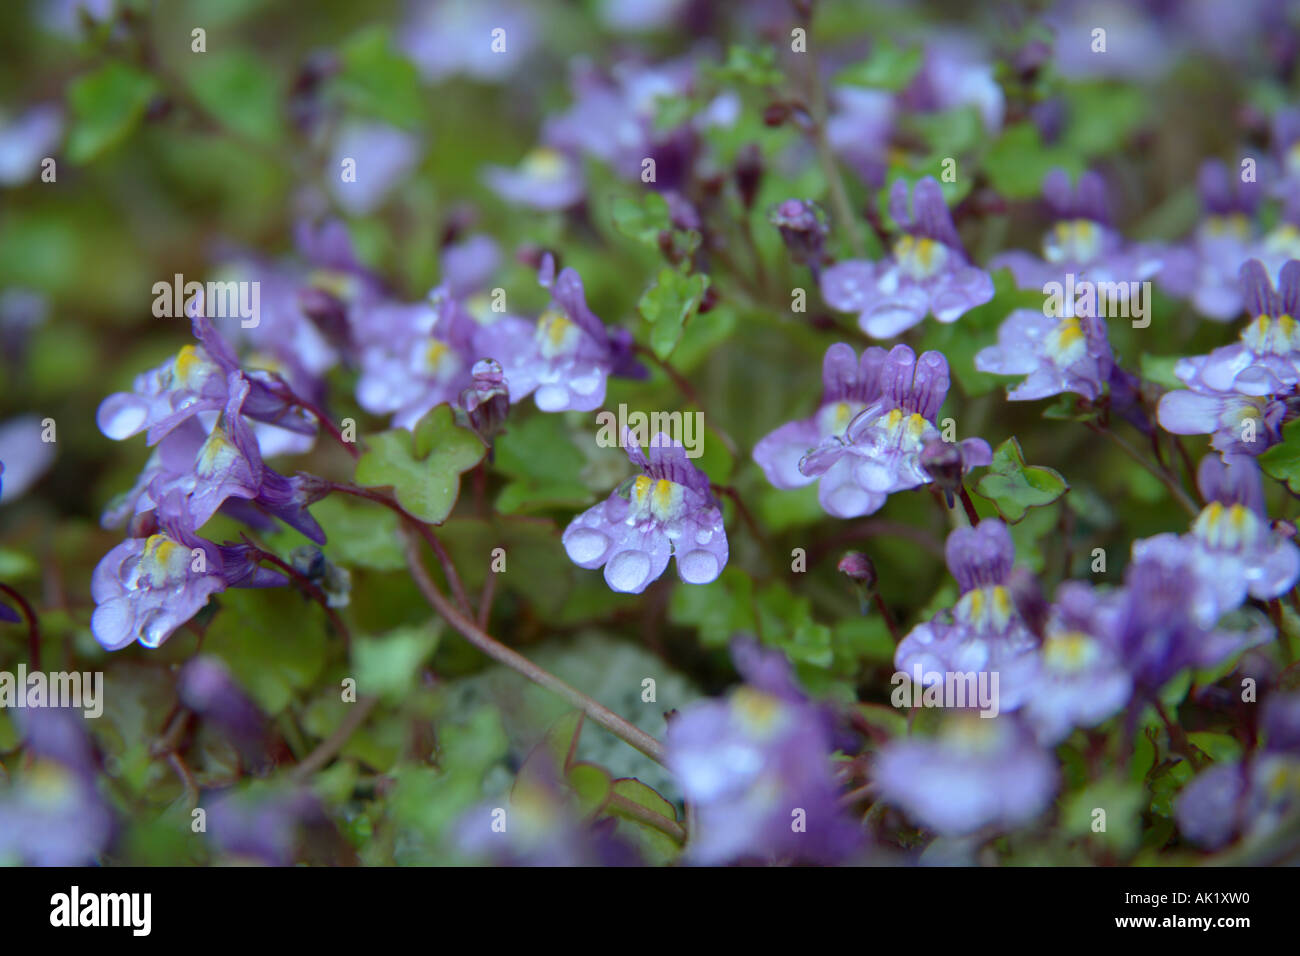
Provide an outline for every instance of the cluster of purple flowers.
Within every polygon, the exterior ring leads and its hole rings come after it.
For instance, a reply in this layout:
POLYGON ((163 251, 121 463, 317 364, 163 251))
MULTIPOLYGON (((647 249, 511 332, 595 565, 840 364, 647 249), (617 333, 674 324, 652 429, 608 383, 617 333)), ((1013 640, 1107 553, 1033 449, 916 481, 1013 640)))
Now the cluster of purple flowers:
POLYGON ((1158 421, 1165 430, 1179 435, 1212 434, 1212 446, 1222 454, 1258 455, 1281 440, 1281 425, 1287 413, 1287 401, 1300 381, 1300 330, 1295 317, 1300 310, 1300 261, 1290 260, 1281 269, 1277 290, 1259 260, 1251 260, 1241 267, 1240 279, 1245 307, 1252 319, 1240 333, 1240 342, 1213 350, 1209 355, 1180 359, 1174 373, 1188 388, 1170 391, 1159 400, 1158 421))
MULTIPOLYGON (((850 346, 840 343, 829 348, 823 362, 823 397, 814 416, 785 424, 763 438, 754 448, 753 457, 773 486, 788 489, 819 482, 819 500, 828 514, 845 519, 878 511, 890 494, 929 483, 932 479, 922 460, 928 446, 944 440, 935 419, 949 388, 948 363, 941 353, 930 351, 917 357, 910 347, 901 344, 888 351, 880 347, 868 347, 858 359, 850 346)), ((991 462, 991 449, 982 439, 970 438, 957 444, 962 472, 991 462)))

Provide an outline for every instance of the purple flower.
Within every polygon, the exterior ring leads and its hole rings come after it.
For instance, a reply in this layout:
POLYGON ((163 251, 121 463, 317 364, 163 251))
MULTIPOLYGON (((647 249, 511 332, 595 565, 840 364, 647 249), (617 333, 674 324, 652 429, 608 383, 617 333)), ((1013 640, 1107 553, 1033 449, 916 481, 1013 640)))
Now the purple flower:
POLYGON ((611 332, 587 306, 582 280, 573 268, 565 268, 556 277, 554 259, 548 252, 539 273, 539 283, 551 291, 552 300, 529 335, 521 335, 518 320, 501 319, 476 331, 472 348, 476 358, 494 358, 503 368, 512 404, 535 392, 534 400, 541 411, 594 410, 604 402, 607 378, 611 374, 639 376, 645 371, 632 360, 632 337, 624 328, 611 332))
POLYGON ((419 162, 422 147, 417 136, 383 123, 348 123, 339 132, 333 148, 327 179, 335 199, 345 212, 354 216, 366 215, 377 209, 419 162), (350 168, 354 175, 345 180, 339 172, 350 168))
POLYGON ((1186 599, 1203 623, 1212 624, 1222 614, 1243 605, 1248 595, 1266 601, 1287 593, 1300 577, 1300 548, 1272 528, 1265 512, 1261 476, 1255 459, 1242 455, 1227 455, 1222 461, 1217 455, 1203 458, 1198 473, 1198 484, 1209 503, 1196 518, 1191 533, 1183 536, 1167 533, 1133 543, 1134 558, 1140 560, 1148 553, 1181 552, 1192 571, 1186 591, 1186 599))
POLYGON ((836 804, 837 792, 830 757, 833 747, 827 720, 797 691, 783 653, 761 650, 754 641, 736 641, 732 653, 746 683, 724 699, 707 700, 691 705, 670 721, 666 737, 667 760, 698 820, 688 851, 693 863, 715 865, 745 859, 787 862, 836 862, 850 855, 861 840, 854 826, 840 814, 836 804))
POLYGON ((1287 754, 1265 752, 1249 756, 1246 760, 1217 763, 1203 771, 1184 787, 1175 806, 1175 818, 1182 833, 1189 841, 1207 850, 1216 850, 1243 836, 1259 842, 1265 840, 1300 809, 1300 761, 1287 754))
POLYGON ((832 111, 827 123, 827 137, 833 151, 868 185, 878 187, 883 186, 888 166, 889 147, 897 110, 894 95, 884 91, 852 86, 841 86, 833 90, 831 96, 832 111))
MULTIPOLYGON (((567 112, 548 121, 542 139, 549 147, 571 156, 588 155, 611 167, 623 180, 640 181, 645 158, 655 160, 655 189, 663 190, 681 189, 690 177, 697 148, 697 136, 689 125, 662 131, 655 126, 661 100, 681 99, 690 95, 696 67, 687 59, 653 66, 623 61, 607 76, 583 63, 573 72, 574 103, 567 112)), ((716 98, 697 118, 697 125, 731 125, 734 102, 725 93, 716 98)))
POLYGON ((721 510, 711 493, 708 478, 691 463, 682 446, 660 432, 651 439, 648 455, 624 436, 628 458, 644 472, 612 493, 609 498, 573 519, 561 538, 569 558, 582 568, 593 569, 603 566, 605 579, 612 590, 628 593, 640 593, 663 573, 671 556, 675 556, 679 578, 690 584, 708 584, 717 578, 728 561, 729 551, 721 510))
MULTIPOLYGON (((947 362, 939 352, 926 352, 918 359, 907 345, 897 345, 888 353, 881 347, 868 347, 858 361, 849 345, 837 344, 827 350, 823 365, 824 392, 820 408, 814 416, 781 426, 758 442, 752 456, 777 488, 798 488, 820 479, 819 499, 825 511, 837 517, 853 517, 878 511, 890 493, 916 487, 932 480, 920 461, 927 443, 942 436, 934 420, 947 392, 949 382, 947 362)), ((981 439, 967 439, 960 444, 964 468, 989 464, 992 452, 981 439)))
POLYGON ((97 787, 97 759, 80 712, 61 708, 25 708, 14 712, 21 729, 27 759, 11 763, 9 785, 0 785, 0 862, 36 866, 81 866, 93 864, 109 844, 115 826, 111 807, 97 787))
POLYGON ((407 25, 401 34, 401 45, 425 80, 438 83, 458 74, 486 82, 501 82, 518 70, 539 39, 536 19, 526 4, 496 0, 420 0, 412 3, 407 25))
POLYGON ((1033 820, 1049 806, 1058 784, 1058 775, 1051 757, 1022 726, 1009 717, 986 719, 965 712, 946 721, 942 735, 931 739, 908 737, 888 743, 878 754, 872 775, 883 800, 900 808, 917 823, 943 836, 963 836, 988 827, 1008 831, 1033 820))
MULTIPOLYGON (((152 445, 183 422, 202 413, 213 413, 225 408, 230 399, 229 386, 231 373, 240 372, 241 366, 232 348, 215 330, 200 309, 192 317, 192 327, 199 344, 182 346, 176 358, 136 378, 131 392, 110 394, 99 406, 96 419, 100 429, 109 439, 122 440, 146 430, 148 443, 152 445)), ((265 376, 252 372, 245 376, 250 391, 242 406, 242 414, 257 421, 304 434, 314 434, 315 425, 298 410, 286 391, 265 376)))
POLYGON ((1300 382, 1300 328, 1292 314, 1300 307, 1300 262, 1290 261, 1281 271, 1280 289, 1275 291, 1261 262, 1253 259, 1241 267, 1240 280, 1247 310, 1256 317, 1242 332, 1239 343, 1216 349, 1208 355, 1180 359, 1174 373, 1189 386, 1162 396, 1156 414, 1162 427, 1175 434, 1213 434, 1212 445, 1221 452, 1257 455, 1281 440, 1280 428, 1286 410, 1281 398, 1300 382))
POLYGON ((231 587, 262 587, 282 584, 284 579, 273 571, 257 567, 245 546, 221 547, 198 537, 185 523, 181 496, 174 494, 160 505, 157 517, 162 529, 146 538, 130 538, 110 551, 95 567, 90 588, 96 604, 90 625, 95 638, 108 650, 118 650, 137 640, 145 647, 155 648, 206 605, 210 596, 231 587))
POLYGON ((932 177, 924 177, 915 186, 912 213, 907 213, 908 191, 906 180, 896 180, 890 192, 890 213, 904 233, 895 246, 892 257, 876 263, 852 259, 827 268, 821 275, 821 288, 824 300, 836 310, 858 313, 859 326, 870 336, 882 339, 891 338, 920 322, 930 312, 942 323, 953 323, 964 313, 991 300, 995 289, 988 273, 969 264, 943 198, 941 187, 932 177))
POLYGON ((1300 755, 1300 693, 1272 693, 1265 703, 1261 717, 1261 724, 1267 749, 1271 751, 1286 752, 1300 755))
POLYGON ((195 418, 187 419, 165 435, 136 485, 126 497, 111 504, 104 517, 105 526, 115 526, 135 515, 156 507, 173 494, 181 502, 188 526, 198 530, 231 498, 247 500, 298 530, 313 541, 324 543, 324 534, 307 510, 315 490, 311 479, 303 477, 287 478, 265 466, 250 424, 245 419, 241 411, 250 393, 250 383, 237 371, 229 374, 227 404, 220 418, 206 434, 195 418))
POLYGON ((1063 741, 1074 727, 1092 727, 1121 710, 1132 694, 1132 681, 1117 652, 1112 635, 1119 603, 1115 594, 1101 595, 1082 582, 1065 582, 1058 592, 1056 602, 1050 611, 1036 668, 1021 712, 1040 743, 1048 747, 1063 741))
POLYGON ((928 41, 921 70, 900 97, 901 105, 908 109, 922 111, 942 111, 964 106, 974 106, 979 112, 986 130, 992 135, 1001 129, 1005 107, 1004 93, 995 76, 994 66, 986 54, 965 36, 958 34, 948 34, 928 41))
POLYGON ((1215 666, 1234 654, 1272 638, 1272 629, 1266 624, 1249 623, 1243 629, 1216 628, 1205 616, 1204 608, 1189 601, 1189 582, 1198 579, 1192 550, 1181 542, 1154 539, 1134 548, 1135 560, 1128 566, 1112 629, 1119 654, 1138 688, 1153 694, 1183 669, 1215 666))
POLYGON ((228 857, 267 866, 290 866, 304 853, 311 831, 333 828, 319 800, 310 790, 304 788, 279 792, 262 790, 226 793, 217 798, 211 806, 211 839, 220 853, 228 857))
POLYGON ((1026 375, 1025 381, 1007 391, 1008 400, 1029 401, 1067 392, 1077 393, 1092 401, 1100 397, 1114 365, 1103 318, 1074 316, 1067 303, 1066 316, 1048 316, 1033 310, 1017 310, 1011 313, 999 328, 997 345, 984 348, 975 357, 975 368, 980 371, 1004 375, 1026 375))
POLYGON ((362 408, 374 414, 393 414, 393 426, 412 429, 428 410, 445 402, 455 402, 471 381, 470 341, 474 323, 459 302, 435 290, 430 301, 411 304, 384 302, 367 312, 366 321, 372 340, 361 351, 361 375, 357 384, 357 399, 362 408), (380 329, 386 330, 385 336, 377 334, 380 329))
POLYGON ((547 147, 539 147, 531 152, 516 168, 489 166, 484 173, 485 182, 506 202, 545 211, 565 209, 578 204, 584 197, 586 187, 580 164, 573 158, 558 150, 547 147))
POLYGON ((955 607, 914 628, 899 644, 893 660, 898 671, 913 677, 919 675, 922 685, 944 682, 947 674, 985 673, 997 676, 995 709, 1010 712, 1021 704, 1036 663, 1037 638, 1027 626, 1007 586, 1014 559, 1014 547, 1005 524, 995 519, 984 519, 975 527, 957 528, 949 535, 945 549, 946 561, 962 592, 955 607))
POLYGON ((181 702, 192 711, 221 729, 240 750, 246 762, 258 767, 265 760, 269 733, 266 718, 235 680, 226 666, 218 657, 205 655, 192 658, 183 668, 178 679, 178 695, 181 702))
POLYGON ((1229 321, 1243 308, 1239 270, 1251 256, 1254 243, 1254 214, 1260 198, 1257 185, 1241 183, 1221 161, 1208 161, 1201 166, 1198 181, 1206 216, 1189 243, 1169 250, 1158 279, 1172 294, 1189 299, 1201 314, 1216 321, 1229 321))
POLYGON ((0 503, 10 502, 20 497, 37 482, 52 464, 55 456, 55 443, 42 440, 43 429, 40 418, 35 415, 25 415, 0 423, 0 474, 5 475, 0 487, 0 503))
POLYGON ((42 160, 52 154, 59 144, 63 129, 62 111, 57 105, 45 104, 32 108, 11 121, 0 124, 0 186, 18 186, 34 178, 40 170, 42 160))
POLYGON ((1300 382, 1300 325, 1294 316, 1300 315, 1300 261, 1290 260, 1281 270, 1279 288, 1275 291, 1262 263, 1253 259, 1241 266, 1238 279, 1246 309, 1254 318, 1241 332, 1239 342, 1213 350, 1209 355, 1180 359, 1174 373, 1193 390, 1209 392, 1233 392, 1251 396, 1277 395, 1288 392, 1300 382))
POLYGON ((1113 227, 1105 184, 1097 173, 1084 173, 1074 188, 1065 170, 1055 169, 1043 181, 1043 197, 1055 221, 1051 230, 1043 238, 1043 259, 1022 251, 1011 251, 995 257, 988 265, 991 270, 1009 267, 1019 287, 1027 289, 1043 289, 1048 283, 1062 282, 1067 274, 1094 282, 1129 282, 1146 280, 1155 275, 1163 264, 1158 250, 1137 244, 1127 244, 1113 227))

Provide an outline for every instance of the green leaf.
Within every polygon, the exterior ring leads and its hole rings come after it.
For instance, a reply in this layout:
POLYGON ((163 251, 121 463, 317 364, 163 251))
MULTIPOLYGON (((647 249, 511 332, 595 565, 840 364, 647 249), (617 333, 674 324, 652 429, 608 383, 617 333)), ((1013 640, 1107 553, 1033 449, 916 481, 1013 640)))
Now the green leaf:
POLYGON ((91 161, 126 138, 140 122, 150 101, 159 89, 153 76, 121 63, 113 62, 92 73, 77 78, 69 85, 68 98, 72 119, 67 146, 68 159, 75 164, 83 164, 91 161))
POLYGON ((400 429, 383 432, 368 439, 369 449, 357 463, 356 481, 366 487, 391 486, 399 503, 414 516, 434 524, 441 524, 452 511, 459 493, 459 476, 481 462, 486 450, 479 438, 471 432, 455 425, 451 407, 444 403, 429 411, 416 425, 413 433, 400 429))
POLYGON ((1282 442, 1270 448, 1258 457, 1259 465, 1267 475, 1285 483, 1292 492, 1300 495, 1300 418, 1283 425, 1282 442))
MULTIPOLYGON (((640 821, 615 804, 606 808, 608 815, 618 820, 617 833, 629 838, 638 846, 645 861, 652 865, 664 865, 676 859, 681 849, 672 838, 658 829, 640 821)), ((677 822, 676 808, 655 790, 635 778, 620 778, 612 782, 612 792, 624 800, 637 805, 671 822, 677 822)))
POLYGON ((400 627, 378 637, 355 637, 352 644, 352 661, 358 692, 366 695, 381 694, 394 703, 400 703, 416 685, 421 668, 437 647, 440 628, 434 619, 423 624, 400 627))
POLYGON ((418 126, 424 117, 425 111, 418 72, 413 64, 399 53, 395 47, 387 27, 377 25, 365 29, 351 38, 340 51, 342 68, 334 83, 342 98, 356 111, 407 128, 418 126))
POLYGON ((1044 178, 1053 168, 1061 167, 1075 177, 1083 171, 1084 160, 1079 154, 1059 146, 1049 147, 1043 145, 1036 126, 1031 122, 1026 121, 1007 127, 985 156, 985 170, 994 188, 1008 198, 1025 199, 1039 196, 1044 178))
POLYGON ((405 568, 406 564, 398 534, 398 516, 388 509, 344 495, 335 494, 313 505, 312 513, 326 533, 328 544, 325 549, 327 556, 337 564, 381 571, 392 571, 405 568))
POLYGON ((580 762, 572 765, 568 770, 566 781, 577 800, 579 814, 583 816, 593 816, 599 814, 605 807, 612 793, 612 777, 606 769, 596 764, 587 762, 580 762))
POLYGON ((1012 524, 1021 520, 1029 508, 1044 506, 1058 500, 1069 488, 1061 474, 1052 469, 1040 466, 1027 466, 1017 438, 1011 437, 996 449, 989 472, 980 481, 975 489, 978 494, 992 501, 1002 517, 1012 524))
POLYGON ((191 88, 197 100, 227 127, 252 139, 264 142, 274 141, 281 131, 281 92, 277 80, 268 67, 266 61, 250 52, 235 50, 229 52, 208 54, 198 58, 189 78, 191 88))
POLYGON ((835 83, 876 88, 893 91, 902 90, 914 79, 923 62, 923 51, 918 47, 902 47, 887 41, 878 44, 868 59, 842 70, 835 78, 835 83))
POLYGON ((1096 782, 1064 801, 1062 816, 1063 832, 1070 836, 1103 841, 1122 855, 1135 850, 1141 836, 1142 818, 1141 814, 1146 805, 1146 795, 1142 785, 1112 777, 1096 782), (1104 811, 1105 830, 1099 829, 1103 818, 1097 811, 1104 811))
POLYGON ((613 222, 617 232, 657 249, 660 233, 672 229, 669 207, 663 196, 657 193, 650 193, 640 200, 624 197, 615 200, 612 207, 613 222))
POLYGON ((709 283, 708 277, 701 274, 687 275, 675 269, 665 268, 660 271, 656 284, 643 294, 638 304, 639 311, 651 325, 651 347, 662 360, 670 355, 680 339, 683 327, 696 312, 709 283))
POLYGON ((571 439, 561 415, 538 415, 510 425, 509 429, 496 440, 494 467, 511 478, 497 499, 497 510, 504 514, 537 512, 557 508, 579 508, 589 503, 592 494, 577 478, 587 461, 571 439))

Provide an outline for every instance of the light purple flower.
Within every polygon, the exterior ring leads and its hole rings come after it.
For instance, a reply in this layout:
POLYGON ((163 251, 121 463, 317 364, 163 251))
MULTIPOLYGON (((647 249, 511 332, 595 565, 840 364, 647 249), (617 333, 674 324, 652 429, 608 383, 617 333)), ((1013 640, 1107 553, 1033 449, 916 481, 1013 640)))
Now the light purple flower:
POLYGON ((1300 761, 1292 755, 1268 751, 1251 755, 1248 759, 1217 763, 1203 771, 1184 787, 1175 806, 1175 818, 1182 833, 1188 840, 1206 850, 1216 850, 1241 837, 1259 841, 1265 840, 1295 814, 1300 805, 1300 761))
POLYGON ((62 111, 57 105, 45 104, 30 109, 12 121, 0 123, 0 186, 18 186, 34 178, 41 170, 41 162, 58 147, 63 131, 62 111))
POLYGON ((527 4, 497 0, 417 0, 412 3, 406 27, 401 33, 401 45, 427 82, 441 82, 457 74, 485 82, 501 82, 520 68, 539 40, 536 19, 527 4))
POLYGON ((1282 398, 1300 382, 1300 328, 1293 315, 1300 306, 1300 262, 1290 261, 1281 271, 1281 288, 1275 292, 1262 263, 1252 259, 1241 268, 1240 280, 1247 309, 1256 318, 1242 331, 1239 343, 1216 349, 1208 355, 1180 359, 1174 373, 1189 386, 1163 395, 1156 411, 1160 426, 1175 434, 1213 434, 1212 445, 1221 452, 1257 455, 1280 440, 1282 420, 1286 411, 1282 398))
POLYGON ((98 788, 96 756, 81 713, 67 708, 30 707, 13 711, 21 729, 26 759, 11 763, 9 785, 0 785, 0 863, 42 866, 82 866, 94 864, 113 838, 114 822, 111 806, 98 788))
POLYGON ((55 458, 56 443, 42 440, 44 431, 41 420, 37 415, 22 415, 0 423, 0 474, 4 475, 3 484, 0 484, 0 503, 10 502, 22 496, 48 471, 55 458))
POLYGON ((262 587, 283 584, 285 579, 275 572, 255 565, 245 546, 220 547, 197 536, 185 523, 182 500, 175 494, 160 505, 157 518, 162 529, 146 538, 130 538, 110 551, 95 568, 90 586, 96 605, 91 622, 92 633, 104 648, 116 651, 138 640, 145 647, 155 648, 206 605, 211 595, 232 587, 262 587))
POLYGON ((1041 259, 1025 251, 1010 251, 994 257, 989 264, 990 271, 1009 267, 1019 288, 1041 290, 1049 283, 1062 283, 1067 275, 1091 282, 1132 282, 1150 279, 1158 273, 1163 264, 1162 251, 1154 247, 1127 243, 1113 227, 1106 187, 1100 176, 1092 172, 1084 173, 1073 188, 1065 170, 1054 169, 1044 178, 1042 194, 1055 222, 1044 238, 1041 259))
MULTIPOLYGON (((824 392, 821 406, 814 416, 782 426, 762 439, 754 449, 754 459, 778 488, 800 487, 820 478, 819 499, 827 513, 844 519, 878 511, 889 494, 928 483, 932 476, 922 467, 921 456, 928 442, 942 437, 934 419, 947 393, 949 382, 947 362, 939 352, 926 352, 918 359, 909 347, 900 344, 887 353, 880 346, 865 349, 859 362, 849 346, 839 343, 827 351, 823 367, 824 392)), ((982 439, 968 439, 960 443, 964 468, 989 464, 992 453, 982 439)))
POLYGON ((900 96, 901 105, 907 109, 921 111, 941 111, 963 106, 974 106, 980 114, 985 130, 995 136, 1001 129, 1005 107, 1005 97, 995 74, 994 65, 989 56, 965 35, 949 33, 927 41, 922 67, 912 82, 900 96))
POLYGON ((666 569, 670 556, 675 556, 679 578, 690 584, 706 584, 716 579, 728 561, 729 551, 721 510, 713 497, 707 477, 693 465, 682 447, 660 432, 651 439, 648 455, 624 436, 628 457, 642 472, 604 501, 575 518, 565 530, 562 541, 568 556, 579 566, 591 570, 603 566, 605 579, 612 590, 639 594, 666 569))
POLYGON ((1254 218, 1260 191, 1255 184, 1242 183, 1218 160, 1202 164, 1197 178, 1206 215, 1189 242, 1169 250, 1157 281, 1174 295, 1191 300, 1198 312, 1214 321, 1229 321, 1244 308, 1239 274, 1256 244, 1254 218))
POLYGON ((1151 552, 1183 551, 1193 574, 1187 583, 1186 599, 1203 622, 1210 625, 1224 613, 1243 605, 1248 595, 1266 601, 1287 593, 1300 577, 1300 548, 1271 526, 1264 510, 1261 474, 1254 459, 1243 455, 1230 455, 1222 460, 1217 456, 1208 456, 1201 462, 1197 480, 1209 504, 1198 515, 1189 534, 1180 536, 1168 533, 1133 542, 1133 554, 1138 561, 1151 552))
POLYGON ((1063 741, 1075 727, 1092 727, 1120 711, 1132 695, 1132 680, 1120 659, 1113 638, 1115 619, 1119 607, 1118 594, 1100 594, 1083 582, 1065 582, 1059 590, 1055 604, 1050 611, 1035 671, 1022 708, 1025 720, 1039 742, 1048 747, 1063 741))
POLYGON ((410 429, 432 408, 445 402, 455 402, 463 389, 469 386, 472 361, 468 346, 473 324, 459 303, 435 289, 430 301, 408 304, 385 302, 368 311, 365 321, 372 333, 383 327, 387 335, 373 335, 372 342, 362 349, 360 361, 362 371, 357 384, 357 399, 362 408, 374 414, 393 414, 393 426, 410 429))
POLYGON ((975 355, 975 367, 979 371, 1003 375, 1026 375, 1025 380, 1007 391, 1008 400, 1028 401, 1072 391, 1094 401, 1102 394, 1114 364, 1104 320, 1092 316, 1076 317, 1067 303, 1066 314, 1052 317, 1030 309, 1013 311, 999 328, 997 345, 984 348, 975 355))
POLYGON ((421 142, 415 135, 384 123, 348 123, 339 131, 328 167, 327 181, 338 204, 350 215, 359 216, 374 212, 417 164, 421 154, 421 142), (355 176, 344 179, 340 172, 350 168, 355 176))
POLYGON ((212 802, 210 838, 218 851, 228 857, 267 866, 290 866, 303 854, 309 830, 333 828, 318 797, 306 787, 300 789, 239 791, 222 794, 212 802))
POLYGON ((989 827, 1005 832, 1030 822, 1048 808, 1059 783, 1052 756, 1035 742, 1031 734, 1012 717, 984 718, 964 712, 947 720, 941 735, 934 738, 907 737, 889 743, 879 752, 872 774, 882 800, 899 808, 927 829, 943 836, 964 836, 989 827))
POLYGON ((1189 600, 1189 583, 1198 577, 1191 550, 1181 542, 1151 540, 1135 551, 1135 559, 1128 566, 1112 629, 1121 659, 1133 677, 1135 685, 1147 694, 1155 693, 1183 669, 1214 667, 1233 655, 1273 638, 1273 630, 1266 622, 1246 622, 1244 626, 1231 629, 1208 621, 1203 609, 1189 600))
POLYGON ((586 184, 580 164, 572 157, 559 150, 547 147, 535 148, 517 167, 488 166, 482 175, 487 184, 506 202, 545 211, 566 209, 581 202, 585 196, 586 184))
POLYGON ((994 674, 998 676, 996 709, 1003 712, 1020 707, 1035 669, 1038 641, 1019 612, 1008 584, 1014 558, 1014 547, 1005 524, 995 519, 985 519, 975 527, 958 528, 949 534, 945 549, 946 561, 962 592, 956 606, 915 627, 898 645, 893 662, 898 671, 913 677, 919 673, 923 685, 944 682, 947 674, 994 674))
POLYGON ((827 122, 827 137, 833 151, 866 183, 874 187, 883 186, 889 162, 889 150, 897 109, 894 95, 885 91, 853 86, 841 86, 833 90, 831 96, 831 114, 827 122))
MULTIPOLYGON (((230 373, 242 372, 240 363, 230 345, 216 332, 211 323, 200 311, 192 317, 193 331, 200 344, 183 346, 175 358, 153 370, 136 377, 132 391, 110 395, 99 406, 96 419, 100 429, 110 439, 123 440, 145 431, 151 446, 183 422, 202 413, 216 413, 228 405, 230 373)), ((285 390, 265 375, 253 371, 244 377, 249 386, 249 393, 242 406, 242 413, 253 420, 308 435, 314 434, 315 426, 297 407, 285 390)))
POLYGON ((942 323, 953 323, 964 313, 991 300, 995 289, 988 273, 969 264, 937 181, 927 176, 916 184, 911 215, 907 210, 908 190, 906 180, 896 180, 890 192, 890 213, 903 231, 891 257, 875 263, 859 260, 846 260, 823 271, 820 286, 826 302, 839 311, 858 313, 859 326, 870 336, 880 339, 892 338, 920 322, 928 312, 942 323))
POLYGON ((593 411, 603 403, 609 374, 639 377, 645 372, 632 358, 632 337, 624 328, 611 331, 587 306, 582 280, 573 268, 565 268, 556 277, 554 259, 548 252, 539 273, 539 283, 551 291, 552 301, 531 330, 518 320, 502 318, 475 331, 472 347, 475 358, 494 358, 503 368, 512 404, 533 393, 538 409, 549 412, 569 410, 593 411))
POLYGON ((852 853, 861 840, 855 828, 838 810, 830 756, 833 746, 827 720, 796 688, 783 653, 760 649, 756 642, 737 640, 732 653, 746 683, 724 699, 707 700, 691 705, 670 721, 666 738, 667 760, 698 820, 688 851, 693 863, 715 865, 746 859, 774 862, 836 862, 852 853))

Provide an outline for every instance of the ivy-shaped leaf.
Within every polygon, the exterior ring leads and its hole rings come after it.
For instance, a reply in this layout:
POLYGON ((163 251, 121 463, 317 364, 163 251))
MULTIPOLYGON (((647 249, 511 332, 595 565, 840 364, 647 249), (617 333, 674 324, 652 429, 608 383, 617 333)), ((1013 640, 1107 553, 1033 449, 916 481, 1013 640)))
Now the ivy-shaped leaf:
POLYGON ((1010 523, 1020 522, 1029 508, 1047 505, 1058 499, 1070 488, 1063 477, 1053 469, 1039 466, 1027 466, 1020 446, 1016 438, 1012 437, 1000 445, 995 452, 989 471, 977 484, 976 493, 992 501, 1001 516, 1010 523))
POLYGON ((1258 456, 1258 461, 1262 470, 1271 477, 1284 482, 1292 492, 1300 494, 1300 418, 1283 425, 1281 442, 1258 456))
POLYGON ((356 481, 365 487, 391 486, 399 503, 413 516, 434 524, 441 524, 452 511, 459 493, 459 476, 480 462, 487 450, 476 434, 455 425, 451 406, 444 403, 431 410, 417 423, 413 433, 402 429, 387 431, 368 438, 369 449, 357 463, 356 481))
POLYGON ((671 354, 681 337, 683 326, 697 311, 709 284, 708 276, 700 274, 688 275, 670 268, 660 270, 657 283, 644 293, 638 304, 639 311, 651 325, 651 346, 657 356, 664 360, 671 354))

